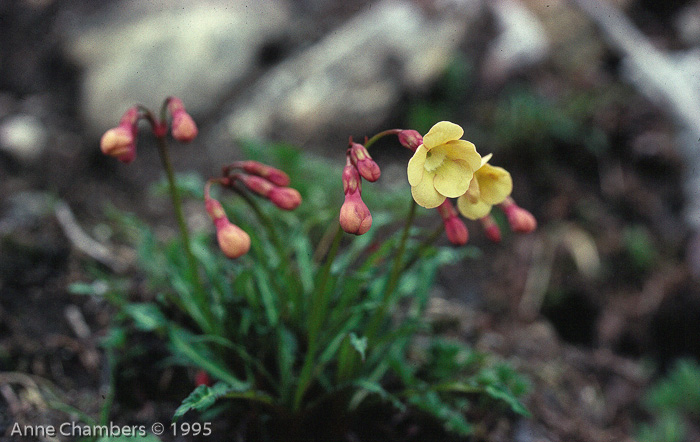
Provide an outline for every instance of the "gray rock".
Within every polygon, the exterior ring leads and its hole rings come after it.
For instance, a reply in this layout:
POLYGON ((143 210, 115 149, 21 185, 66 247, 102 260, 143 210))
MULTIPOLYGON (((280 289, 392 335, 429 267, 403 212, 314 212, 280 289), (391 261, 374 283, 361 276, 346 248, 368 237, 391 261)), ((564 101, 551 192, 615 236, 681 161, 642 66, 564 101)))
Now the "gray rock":
MULTIPOLYGON (((231 113, 221 127, 227 138, 269 138, 301 144, 325 138, 331 133, 363 133, 389 117, 392 107, 396 106, 404 89, 425 87, 435 80, 448 64, 455 49, 463 40, 473 20, 481 11, 481 1, 463 1, 458 5, 450 4, 427 11, 419 6, 417 2, 385 0, 373 3, 316 43, 289 57, 269 71, 250 89, 227 106, 231 113)), ((214 158, 218 157, 217 152, 210 152, 214 158)))
POLYGON ((132 0, 118 2, 112 9, 92 18, 89 24, 72 31, 66 51, 85 70, 81 87, 81 109, 92 133, 99 133, 117 124, 119 117, 130 106, 138 102, 157 111, 166 95, 176 95, 182 99, 191 113, 196 116, 212 111, 237 82, 249 72, 261 45, 284 28, 289 18, 289 10, 284 0, 258 0, 250 2, 231 2, 223 0, 209 0, 198 2, 183 0, 164 0, 149 2, 132 0))
POLYGON ((47 130, 40 120, 34 116, 23 114, 18 114, 5 118, 0 124, 0 148, 14 158, 23 163, 31 163, 37 160, 45 149, 48 138, 47 130))

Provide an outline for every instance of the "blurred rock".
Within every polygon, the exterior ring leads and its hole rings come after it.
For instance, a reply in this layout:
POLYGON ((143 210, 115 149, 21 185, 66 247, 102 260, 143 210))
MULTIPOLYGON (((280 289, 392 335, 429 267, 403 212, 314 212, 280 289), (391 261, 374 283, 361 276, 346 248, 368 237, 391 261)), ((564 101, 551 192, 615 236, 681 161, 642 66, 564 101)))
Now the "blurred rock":
POLYGON ((82 112, 93 133, 98 133, 115 125, 125 109, 137 102, 157 110, 165 96, 176 95, 183 100, 191 114, 199 117, 217 107, 234 85, 250 72, 260 48, 269 39, 279 35, 290 18, 288 8, 284 0, 259 0, 252 2, 231 2, 223 0, 208 0, 200 2, 181 0, 162 0, 153 2, 129 1, 116 2, 111 10, 101 12, 90 20, 90 24, 72 31, 66 52, 85 70, 81 86, 82 112))
POLYGON ((48 138, 47 130, 40 120, 32 115, 18 114, 7 118, 0 122, 0 149, 8 154, 15 159, 23 163, 31 163, 37 160, 45 149, 48 138))
POLYGON ((519 1, 507 0, 496 0, 488 3, 496 19, 501 34, 490 44, 484 63, 483 71, 485 81, 497 84, 503 82, 512 72, 532 65, 543 60, 548 55, 549 42, 545 30, 537 16, 519 1))
POLYGON ((389 117, 388 113, 398 102, 403 89, 425 87, 443 71, 455 50, 469 30, 470 25, 481 10, 481 1, 465 1, 459 6, 434 7, 429 13, 415 2, 387 0, 373 3, 313 45, 282 62, 263 76, 255 85, 227 106, 230 115, 221 128, 225 138, 270 137, 300 144, 332 134, 363 133, 389 117))

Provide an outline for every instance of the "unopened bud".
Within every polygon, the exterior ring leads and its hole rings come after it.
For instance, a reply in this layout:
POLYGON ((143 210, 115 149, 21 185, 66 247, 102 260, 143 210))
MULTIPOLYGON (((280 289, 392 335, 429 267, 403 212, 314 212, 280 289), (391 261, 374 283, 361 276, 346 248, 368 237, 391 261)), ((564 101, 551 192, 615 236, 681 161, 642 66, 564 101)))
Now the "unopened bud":
POLYGON ((119 126, 106 131, 101 138, 100 143, 101 150, 105 155, 112 156, 124 163, 130 163, 136 158, 136 139, 138 118, 139 116, 137 107, 132 107, 125 112, 121 118, 119 126))
POLYGON ((168 102, 168 109, 172 116, 172 134, 175 139, 181 142, 190 142, 197 136, 198 132, 197 126, 191 116, 187 113, 181 100, 176 97, 171 97, 168 102))
POLYGON ((444 223, 446 233, 450 242, 456 245, 463 245, 467 243, 469 237, 467 228, 463 221, 458 216, 451 201, 447 198, 437 209, 444 223))
POLYGON ((364 146, 358 143, 350 143, 349 153, 351 161, 356 167, 360 175, 368 181, 373 182, 377 181, 381 175, 381 171, 377 163, 373 160, 364 146))
POLYGON ((234 165, 242 168, 246 173, 257 175, 266 179, 277 186, 285 187, 289 185, 290 181, 289 176, 283 171, 259 162, 250 160, 251 161, 243 161, 238 163, 234 163, 234 165))
POLYGON ((256 175, 241 175, 240 180, 248 189, 262 196, 267 198, 269 194, 275 187, 274 185, 264 178, 260 177, 256 175))
POLYGON ((214 222, 218 220, 226 216, 223 208, 219 201, 209 197, 205 197, 205 208, 207 212, 214 222))
POLYGON ((295 210, 301 203, 302 199, 300 193, 295 189, 288 187, 275 187, 268 193, 267 198, 278 207, 284 210, 295 210))
POLYGON ((345 232, 357 235, 361 235, 365 233, 370 229, 372 222, 372 218, 371 213, 362 199, 360 192, 351 192, 346 194, 344 203, 341 208, 340 212, 339 221, 342 228, 345 232))
POLYGON ((125 163, 130 163, 135 159, 136 153, 135 140, 131 130, 122 126, 110 129, 104 133, 101 139, 100 144, 101 151, 106 155, 114 157, 125 163))
POLYGON ((537 226, 537 222, 534 216, 528 211, 518 206, 511 198, 507 198, 505 202, 501 206, 507 218, 512 230, 517 233, 529 233, 535 230, 537 226))
POLYGON ((246 254, 250 250, 251 241, 249 235, 239 227, 229 221, 225 216, 216 220, 215 223, 217 231, 217 240, 220 248, 227 257, 234 259, 246 254))
POLYGON ((400 143, 405 147, 415 152, 419 146, 423 143, 423 137, 417 131, 413 130, 403 130, 398 133, 398 138, 400 143))
POLYGON ((463 245, 467 243, 469 236, 467 228, 463 221, 459 217, 455 216, 447 219, 443 221, 445 226, 445 230, 448 238, 451 243, 457 245, 463 245))
POLYGON ((501 241, 501 233, 499 227, 491 215, 487 215, 487 216, 480 218, 486 236, 491 242, 498 243, 501 241))
POLYGON ((347 163, 343 170, 342 177, 344 192, 346 195, 350 193, 356 193, 361 191, 361 179, 358 171, 356 166, 351 163, 349 159, 347 163))

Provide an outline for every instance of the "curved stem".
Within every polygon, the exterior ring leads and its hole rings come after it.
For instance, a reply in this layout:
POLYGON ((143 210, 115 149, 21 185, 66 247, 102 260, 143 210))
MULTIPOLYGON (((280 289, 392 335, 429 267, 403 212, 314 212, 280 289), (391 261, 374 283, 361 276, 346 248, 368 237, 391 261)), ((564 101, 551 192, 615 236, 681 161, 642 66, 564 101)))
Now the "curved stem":
POLYGON ((399 133, 403 129, 392 129, 384 131, 378 133, 366 141, 363 147, 368 148, 377 141, 381 138, 388 135, 394 135, 399 133))
POLYGON ((156 137, 158 149, 162 164, 165 170, 169 186, 169 190, 177 222, 184 251, 192 278, 195 284, 195 303, 198 309, 197 316, 201 317, 198 322, 205 332, 211 332, 211 328, 214 323, 211 312, 208 308, 207 295, 201 280, 197 263, 191 249, 191 243, 188 229, 184 218, 180 194, 176 184, 173 167, 170 158, 165 137, 156 137))

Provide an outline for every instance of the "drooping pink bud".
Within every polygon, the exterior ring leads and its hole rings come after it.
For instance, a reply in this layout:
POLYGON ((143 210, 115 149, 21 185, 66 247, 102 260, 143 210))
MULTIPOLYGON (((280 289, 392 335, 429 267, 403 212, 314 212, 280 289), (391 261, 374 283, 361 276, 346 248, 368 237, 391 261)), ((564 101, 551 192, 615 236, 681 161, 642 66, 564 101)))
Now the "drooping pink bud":
POLYGON ((361 235, 365 233, 370 229, 372 222, 372 217, 368 208, 362 199, 359 191, 346 193, 344 203, 341 208, 339 218, 340 225, 345 232, 357 235, 361 235))
POLYGON ((101 138, 100 143, 101 151, 106 155, 112 156, 116 158, 120 161, 127 164, 133 161, 136 156, 136 144, 137 126, 139 115, 138 107, 132 107, 127 110, 121 118, 119 126, 106 131, 101 138))
POLYGON ((342 179, 344 191, 346 195, 350 193, 361 192, 361 179, 358 171, 356 166, 352 164, 349 156, 347 159, 347 163, 343 170, 342 175, 342 179))
POLYGON ((486 236, 491 242, 498 243, 501 241, 501 234, 500 229, 495 221, 490 214, 480 219, 482 225, 486 236))
POLYGON ((255 161, 250 160, 248 161, 243 161, 232 164, 235 167, 241 167, 246 173, 257 175, 266 179, 277 186, 285 187, 290 184, 289 176, 284 172, 268 165, 255 161))
POLYGON ((217 232, 217 240, 220 248, 227 257, 234 259, 246 254, 250 250, 251 241, 249 235, 239 227, 231 223, 225 216, 215 220, 215 224, 217 232))
POLYGON ((535 230, 537 226, 537 222, 534 216, 528 211, 518 206, 512 198, 508 197, 501 205, 501 207, 505 213, 512 231, 519 233, 530 233, 535 230))
POLYGON ((350 146, 348 151, 351 161, 356 167, 361 176, 368 181, 373 182, 377 181, 381 175, 381 171, 377 163, 372 159, 367 150, 363 145, 351 141, 350 146))
POLYGON ((208 198, 208 194, 205 198, 205 209, 214 222, 215 221, 226 216, 223 208, 219 201, 209 197, 208 198))
POLYGON ((267 180, 266 179, 256 175, 247 175, 243 174, 238 176, 238 179, 243 183, 245 187, 263 197, 267 198, 269 194, 275 187, 272 183, 267 180))
POLYGON ((463 221, 458 216, 451 201, 447 198, 437 209, 443 221, 446 233, 450 242, 456 245, 463 245, 467 243, 469 236, 467 228, 463 221))
POLYGON ((413 130, 402 130, 397 135, 400 143, 405 147, 415 152, 420 145, 423 144, 423 137, 417 131, 413 130))
POLYGON ((301 203, 302 199, 300 193, 296 189, 288 187, 275 187, 268 193, 267 198, 278 207, 284 210, 295 210, 301 203))
POLYGON ((181 142, 190 142, 198 135, 198 129, 192 117, 185 111, 184 105, 180 99, 176 97, 170 97, 168 101, 168 109, 172 116, 172 134, 175 139, 181 142))

